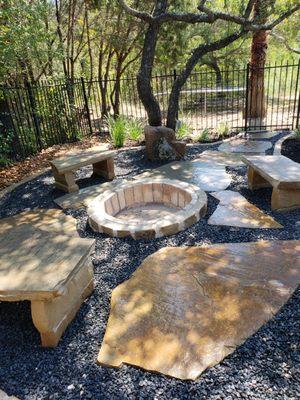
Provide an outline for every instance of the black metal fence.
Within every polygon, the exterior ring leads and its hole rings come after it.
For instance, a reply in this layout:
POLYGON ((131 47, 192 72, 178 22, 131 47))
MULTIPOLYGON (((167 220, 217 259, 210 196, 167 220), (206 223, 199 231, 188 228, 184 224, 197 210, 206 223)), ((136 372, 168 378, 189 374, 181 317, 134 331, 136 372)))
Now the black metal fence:
MULTIPOLYGON (((120 79, 110 78, 88 81, 82 78, 72 81, 44 81, 34 85, 27 84, 18 87, 6 86, 1 88, 0 107, 0 129, 2 141, 0 152, 4 148, 10 158, 23 158, 51 145, 76 140, 101 131, 105 125, 104 121, 107 114, 119 114, 131 118, 147 120, 145 110, 138 96, 135 76, 120 79)), ((180 98, 178 119, 186 124, 195 133, 206 129, 217 130, 221 127, 232 132, 250 129, 293 129, 299 125, 300 83, 300 64, 279 64, 265 67, 262 71, 264 78, 264 118, 250 118, 250 112, 252 99, 249 93, 251 89, 250 80, 251 72, 249 66, 222 70, 217 74, 213 71, 195 72, 191 74, 181 92, 180 98)), ((153 91, 160 104, 164 120, 167 113, 168 98, 176 75, 176 71, 152 77, 153 91)))

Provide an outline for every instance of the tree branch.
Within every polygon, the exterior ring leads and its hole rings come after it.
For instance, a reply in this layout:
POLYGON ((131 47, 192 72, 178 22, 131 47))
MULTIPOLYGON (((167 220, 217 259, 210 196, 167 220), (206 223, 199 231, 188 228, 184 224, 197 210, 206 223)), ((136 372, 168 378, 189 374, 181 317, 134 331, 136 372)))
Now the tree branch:
POLYGON ((271 36, 273 37, 285 46, 288 50, 297 54, 300 54, 300 49, 296 49, 290 46, 286 38, 283 37, 274 32, 270 32, 271 36))
POLYGON ((145 12, 141 12, 129 6, 128 5, 125 0, 118 0, 119 3, 122 8, 129 14, 133 16, 148 22, 152 22, 154 21, 154 17, 150 14, 145 12))
POLYGON ((255 2, 255 0, 249 0, 245 12, 243 16, 239 16, 221 12, 216 12, 205 6, 206 0, 200 2, 198 9, 201 13, 169 13, 167 12, 154 16, 148 13, 139 11, 129 6, 128 5, 125 0, 118 0, 121 7, 131 15, 150 23, 160 23, 172 21, 191 23, 213 23, 217 20, 229 21, 242 26, 247 31, 272 30, 274 27, 300 9, 300 4, 285 12, 279 17, 269 24, 261 25, 255 24, 254 20, 249 19, 255 2))

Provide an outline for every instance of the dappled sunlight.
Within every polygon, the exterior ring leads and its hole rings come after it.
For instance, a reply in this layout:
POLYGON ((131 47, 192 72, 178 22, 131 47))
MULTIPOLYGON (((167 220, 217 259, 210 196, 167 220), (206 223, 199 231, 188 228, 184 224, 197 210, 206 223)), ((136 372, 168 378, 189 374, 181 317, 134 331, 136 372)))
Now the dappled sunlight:
POLYGON ((284 304, 300 282, 299 242, 295 241, 266 242, 262 241, 255 243, 224 244, 199 247, 164 248, 146 258, 130 279, 115 289, 112 294, 111 311, 105 335, 98 358, 99 363, 118 367, 123 363, 132 364, 151 371, 155 371, 182 379, 195 379, 207 368, 219 362, 250 336, 284 304))
POLYGON ((282 228, 282 226, 271 217, 252 204, 247 201, 240 193, 227 190, 210 194, 221 202, 220 203, 208 221, 209 224, 214 225, 221 225, 248 228, 282 228))
POLYGON ((231 175, 226 172, 225 166, 218 163, 211 163, 203 162, 198 159, 191 161, 183 161, 173 162, 144 173, 135 178, 144 178, 144 177, 176 179, 199 186, 202 190, 209 191, 225 190, 230 184, 232 180, 231 175))
POLYGON ((61 210, 55 209, 36 209, 32 211, 25 211, 12 217, 10 217, 0 220, 0 225, 1 235, 8 231, 16 228, 22 225, 29 225, 42 231, 63 234, 74 236, 77 236, 76 224, 76 220, 72 217, 63 213, 61 210))
POLYGON ((54 231, 51 235, 51 230, 47 233, 28 224, 23 223, 10 229, 6 229, 1 239, 0 256, 0 297, 4 300, 16 296, 19 300, 28 299, 34 299, 38 296, 43 297, 53 296, 73 273, 76 268, 89 252, 93 243, 92 239, 84 239, 74 236, 63 235, 54 231))
POLYGON ((288 158, 281 155, 274 155, 270 156, 266 156, 262 157, 258 156, 249 156, 245 157, 245 162, 259 172, 261 176, 271 182, 273 186, 279 189, 300 189, 300 167, 299 163, 294 162, 288 158))

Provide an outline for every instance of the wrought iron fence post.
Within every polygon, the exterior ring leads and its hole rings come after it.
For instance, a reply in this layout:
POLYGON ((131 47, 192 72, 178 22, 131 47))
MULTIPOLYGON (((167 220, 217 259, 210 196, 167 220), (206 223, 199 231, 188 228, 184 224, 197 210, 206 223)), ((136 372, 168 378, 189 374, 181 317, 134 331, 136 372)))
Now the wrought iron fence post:
POLYGON ((300 91, 299 89, 298 101, 298 105, 296 105, 297 101, 297 95, 299 86, 300 72, 300 61, 299 59, 298 65, 296 82, 295 89, 295 99, 293 113, 292 129, 296 129, 299 127, 300 113, 300 91), (297 113, 295 117, 295 114, 297 108, 297 113), (294 120, 296 120, 296 122, 294 125, 294 120))
MULTIPOLYGON (((177 72, 175 68, 173 71, 173 81, 175 82, 177 78, 177 72)), ((179 116, 178 115, 178 110, 176 114, 176 118, 178 121, 179 116)))
POLYGON ((81 77, 81 81, 83 93, 84 101, 87 115, 88 123, 91 135, 93 134, 92 125, 90 115, 88 103, 88 99, 87 97, 85 85, 84 79, 85 78, 81 77))
POLYGON ((34 95, 31 84, 27 81, 25 81, 25 85, 28 95, 29 102, 30 104, 33 121, 35 131, 35 135, 37 143, 37 144, 40 151, 43 147, 42 140, 41 142, 42 133, 40 124, 40 120, 36 105, 36 101, 34 95))
POLYGON ((245 118, 245 126, 244 124, 245 133, 246 135, 248 128, 248 118, 249 100, 249 88, 250 70, 250 63, 247 63, 246 72, 246 91, 245 96, 246 94, 245 103, 245 114, 244 112, 245 118))

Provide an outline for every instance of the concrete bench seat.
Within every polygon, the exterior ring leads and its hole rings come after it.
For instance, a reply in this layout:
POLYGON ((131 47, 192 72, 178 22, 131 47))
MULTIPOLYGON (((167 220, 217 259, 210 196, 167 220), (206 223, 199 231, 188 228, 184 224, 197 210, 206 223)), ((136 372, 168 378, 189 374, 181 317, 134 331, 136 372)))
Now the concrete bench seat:
POLYGON ((248 185, 250 189, 256 189, 266 187, 273 187, 271 205, 272 210, 288 210, 295 209, 300 207, 300 164, 297 163, 281 155, 271 156, 264 156, 245 156, 241 159, 248 165, 248 185))
POLYGON ((113 150, 108 150, 100 146, 78 153, 65 155, 65 156, 52 160, 50 163, 55 180, 55 186, 69 193, 76 192, 80 189, 75 182, 74 173, 79 169, 88 165, 93 165, 93 175, 97 175, 105 178, 111 180, 115 178, 114 167, 114 160, 113 158, 117 152, 113 150))
POLYGON ((10 229, 6 228, 1 236, 0 253, 0 301, 20 301, 27 300, 31 302, 31 311, 33 323, 39 332, 41 337, 42 347, 55 347, 58 343, 62 334, 75 315, 84 300, 93 290, 93 268, 89 256, 93 249, 94 239, 84 239, 63 234, 49 233, 33 227, 27 224, 21 224, 10 229))

